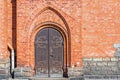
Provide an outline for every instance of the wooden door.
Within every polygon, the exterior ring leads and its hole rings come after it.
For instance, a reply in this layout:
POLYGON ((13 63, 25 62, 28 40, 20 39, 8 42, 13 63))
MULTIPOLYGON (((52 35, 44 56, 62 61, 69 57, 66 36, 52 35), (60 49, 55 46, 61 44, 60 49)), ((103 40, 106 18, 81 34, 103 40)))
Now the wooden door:
POLYGON ((64 61, 63 60, 64 54, 63 56, 64 52, 64 41, 62 36, 60 32, 57 30, 53 28, 45 28, 41 30, 37 33, 37 34, 35 38, 35 63, 36 75, 40 76, 41 77, 63 77, 63 68, 64 64, 63 66, 64 61))

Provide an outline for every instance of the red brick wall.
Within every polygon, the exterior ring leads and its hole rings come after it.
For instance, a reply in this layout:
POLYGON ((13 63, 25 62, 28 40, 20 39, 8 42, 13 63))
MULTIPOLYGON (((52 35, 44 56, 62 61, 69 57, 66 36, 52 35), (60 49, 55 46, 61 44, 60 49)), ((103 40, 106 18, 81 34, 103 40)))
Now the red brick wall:
POLYGON ((12 5, 10 1, 8 3, 7 1, 8 11, 8 41, 11 45, 12 43, 12 6, 11 8, 12 5))
POLYGON ((120 1, 116 0, 87 0, 83 0, 82 3, 82 56, 85 57, 113 57, 114 55, 114 51, 113 44, 116 43, 120 43, 120 12, 119 13, 120 7, 120 1))
POLYGON ((0 3, 0 59, 3 58, 5 58, 7 56, 8 58, 7 49, 7 5, 6 0, 1 0, 0 3))

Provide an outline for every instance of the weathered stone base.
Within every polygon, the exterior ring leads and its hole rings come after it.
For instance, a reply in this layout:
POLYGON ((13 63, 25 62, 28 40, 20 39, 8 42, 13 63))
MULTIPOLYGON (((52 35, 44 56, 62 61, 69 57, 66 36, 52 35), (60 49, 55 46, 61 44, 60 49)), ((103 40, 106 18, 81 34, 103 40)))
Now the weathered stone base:
POLYGON ((31 78, 28 80, 69 80, 69 78, 31 78))
MULTIPOLYGON (((31 77, 33 77, 32 69, 29 67, 18 67, 14 69, 14 78, 17 79, 27 79, 31 77)), ((68 77, 77 77, 82 75, 82 68, 80 67, 75 67, 73 68, 68 68, 68 77)))
POLYGON ((14 78, 22 79, 26 79, 33 76, 32 69, 29 67, 18 67, 14 69, 14 78))
POLYGON ((83 70, 84 74, 85 75, 120 75, 120 59, 118 58, 84 58, 83 61, 83 68, 84 72, 83 70))
POLYGON ((82 75, 83 75, 82 68, 83 67, 72 67, 74 68, 70 67, 68 69, 68 77, 78 77, 82 75))
POLYGON ((68 79, 70 80, 83 80, 85 79, 81 76, 77 77, 71 78, 68 79))
POLYGON ((105 79, 110 80, 110 79, 114 80, 118 79, 117 80, 119 79, 120 80, 120 75, 84 75, 84 79, 89 79, 93 80, 96 79, 94 80, 99 79, 104 80, 105 79))
POLYGON ((7 59, 0 59, 0 79, 7 79, 11 77, 10 72, 10 61, 7 57, 7 59))

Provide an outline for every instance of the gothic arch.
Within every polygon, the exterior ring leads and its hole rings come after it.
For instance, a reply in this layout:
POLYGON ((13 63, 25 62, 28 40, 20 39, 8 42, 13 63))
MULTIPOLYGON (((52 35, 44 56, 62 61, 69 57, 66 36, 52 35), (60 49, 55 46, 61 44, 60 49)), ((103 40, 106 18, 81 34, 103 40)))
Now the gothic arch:
MULTIPOLYGON (((29 26, 33 25, 32 24, 36 19, 36 18, 46 11, 49 10, 51 11, 59 17, 59 19, 61 19, 64 24, 66 30, 68 34, 70 34, 70 30, 68 25, 65 19, 61 14, 62 13, 60 13, 55 9, 49 6, 47 7, 46 7, 41 10, 35 15, 34 16, 34 17, 31 16, 29 20, 31 21, 28 21, 27 27, 25 27, 26 29, 25 30, 27 31, 29 26)), ((35 26, 37 25, 39 24, 35 24, 35 26)), ((33 29, 31 29, 31 26, 30 28, 32 31, 33 29)), ((30 35, 32 34, 30 33, 29 33, 30 35)), ((32 27, 34 28, 34 26, 32 27)), ((31 32, 30 30, 29 32, 31 32)), ((69 36, 70 38, 70 35, 69 36)))
POLYGON ((66 57, 66 61, 63 63, 67 64, 65 65, 66 67, 71 65, 70 62, 71 58, 70 60, 71 54, 70 55, 71 51, 71 48, 70 50, 71 47, 70 48, 71 45, 70 30, 66 21, 64 17, 56 10, 50 7, 47 7, 43 9, 32 19, 35 20, 35 18, 39 16, 40 15, 42 15, 40 14, 47 10, 51 10, 52 11, 59 16, 59 17, 63 22, 65 26, 65 27, 62 26, 58 23, 50 21, 45 22, 41 23, 37 24, 39 25, 33 26, 35 28, 31 29, 33 30, 29 32, 32 32, 30 33, 29 42, 29 47, 30 51, 29 49, 30 53, 29 51, 30 59, 30 64, 32 67, 33 69, 34 67, 34 63, 35 65, 34 60, 34 40, 35 36, 37 33, 37 32, 46 27, 48 26, 46 25, 49 25, 54 28, 60 31, 64 37, 65 41, 66 39, 65 44, 65 48, 66 52, 65 50, 66 57))

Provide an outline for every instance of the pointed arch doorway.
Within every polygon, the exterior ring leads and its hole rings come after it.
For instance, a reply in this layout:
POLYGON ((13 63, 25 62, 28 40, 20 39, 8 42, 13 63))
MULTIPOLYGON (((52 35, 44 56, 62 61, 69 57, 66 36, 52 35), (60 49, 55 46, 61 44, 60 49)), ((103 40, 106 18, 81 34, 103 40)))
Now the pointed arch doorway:
POLYGON ((66 70, 64 70, 64 68, 67 69, 66 67, 67 63, 65 59, 66 59, 65 56, 66 56, 64 52, 67 51, 63 49, 65 49, 65 39, 61 32, 62 31, 60 31, 57 29, 53 27, 48 26, 48 27, 43 28, 37 32, 36 36, 35 37, 35 43, 34 41, 35 49, 35 69, 36 75, 38 75, 40 77, 63 77, 63 75, 66 70))

